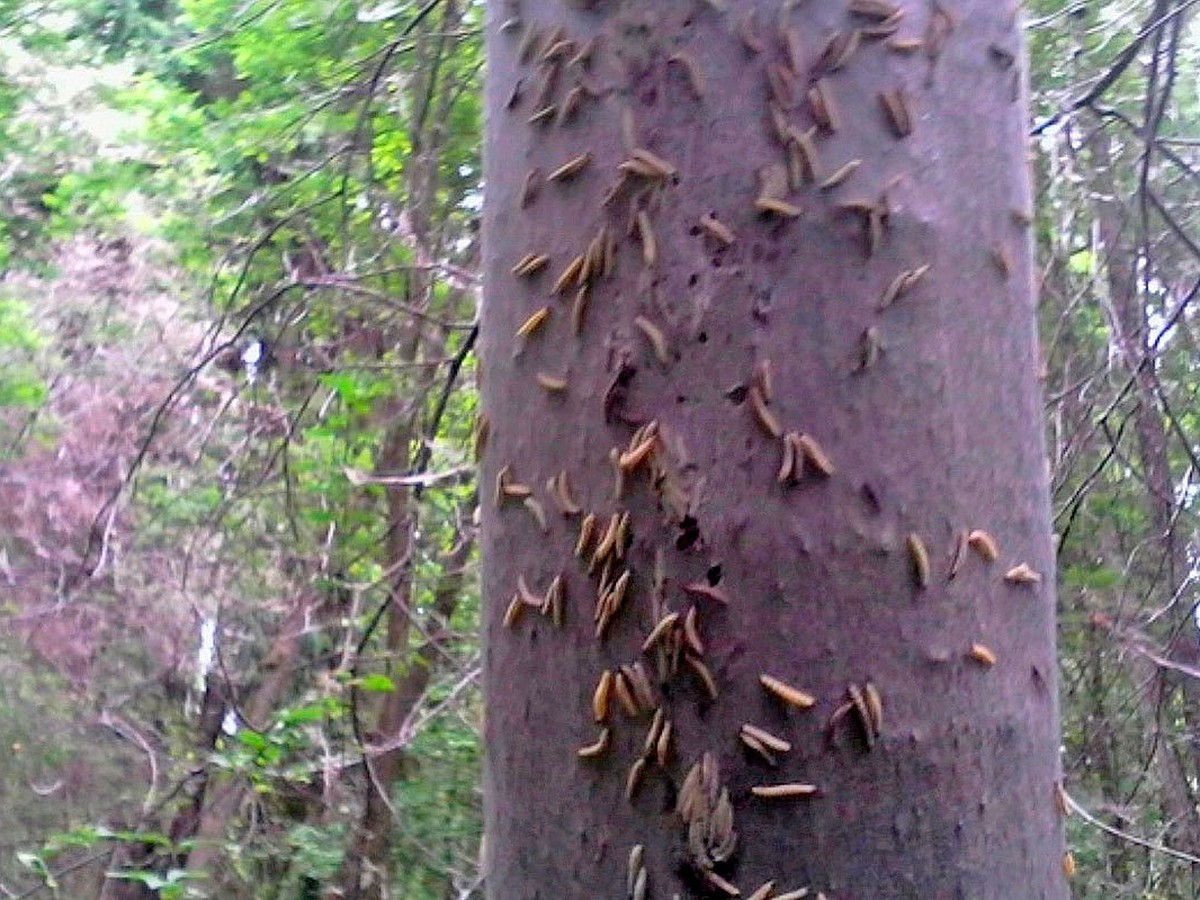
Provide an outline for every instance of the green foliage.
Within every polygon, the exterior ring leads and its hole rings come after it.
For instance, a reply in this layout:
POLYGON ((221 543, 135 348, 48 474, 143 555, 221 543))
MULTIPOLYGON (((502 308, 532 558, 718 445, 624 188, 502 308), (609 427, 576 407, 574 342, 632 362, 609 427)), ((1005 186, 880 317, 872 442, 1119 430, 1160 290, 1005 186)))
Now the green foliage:
POLYGON ((33 354, 41 345, 41 341, 29 318, 28 308, 15 299, 0 297, 0 408, 17 406, 35 407, 41 404, 45 398, 45 385, 35 369, 33 354))

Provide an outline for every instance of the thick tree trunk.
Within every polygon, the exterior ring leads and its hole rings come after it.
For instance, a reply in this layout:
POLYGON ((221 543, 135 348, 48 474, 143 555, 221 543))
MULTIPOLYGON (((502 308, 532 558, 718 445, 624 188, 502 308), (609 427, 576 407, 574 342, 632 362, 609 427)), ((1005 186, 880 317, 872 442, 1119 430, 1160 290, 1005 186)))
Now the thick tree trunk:
POLYGON ((1058 777, 1053 575, 1030 270, 1020 37, 1007 6, 984 0, 956 3, 953 20, 926 3, 906 2, 897 36, 856 35, 881 23, 839 4, 681 3, 494 3, 488 31, 483 408, 489 430, 482 483, 509 485, 484 506, 487 881, 489 897, 626 896, 630 850, 640 844, 648 898, 721 896, 723 878, 747 894, 772 879, 780 892, 811 886, 833 898, 1068 896, 1054 786, 1058 777), (603 672, 641 661, 654 683, 632 717, 611 699, 608 747, 591 759, 576 755, 602 733, 593 719, 593 689, 603 672), (629 536, 588 570, 597 540, 580 560, 573 555, 581 516, 561 514, 548 480, 565 469, 578 504, 605 527, 627 511, 629 536), (521 586, 543 592, 561 574, 567 598, 563 625, 519 598, 521 586), (738 737, 747 722, 788 741, 773 767, 738 737), (766 673, 811 693, 813 708, 790 708, 761 686, 766 673), (1000 545, 995 561, 978 535, 949 576, 955 544, 970 530, 986 529, 1000 545), (593 243, 588 270, 556 298, 554 279, 593 243), (651 707, 662 708, 671 735, 643 756, 651 707), (810 797, 762 797, 755 787, 800 783, 817 786, 810 797), (597 640, 596 603, 610 612, 623 571, 629 588, 597 640), (511 268, 529 252, 551 257, 539 274, 515 276, 511 268), (778 479, 789 441, 770 431, 799 434, 793 478, 778 479), (642 644, 668 613, 681 616, 648 653, 642 644), (1037 584, 1005 580, 1021 562, 1042 576, 1037 584), (544 304, 550 315, 524 338, 513 335, 544 304), (694 607, 703 649, 681 627, 694 607), (615 497, 613 448, 628 470, 615 497), (531 170, 550 178, 532 197, 525 187, 531 170), (708 754, 701 790, 686 776, 708 754), (822 92, 837 106, 822 128, 822 92), (597 36, 590 62, 572 58, 597 36), (503 623, 516 592, 516 623, 503 623))

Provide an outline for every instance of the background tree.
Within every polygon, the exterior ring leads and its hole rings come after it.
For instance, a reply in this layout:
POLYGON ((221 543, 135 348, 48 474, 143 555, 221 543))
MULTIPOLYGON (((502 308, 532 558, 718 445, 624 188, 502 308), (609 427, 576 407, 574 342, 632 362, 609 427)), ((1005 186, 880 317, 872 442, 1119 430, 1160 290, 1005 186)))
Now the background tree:
POLYGON ((495 6, 488 35, 483 424, 489 436, 481 480, 496 489, 483 514, 488 894, 497 898, 550 896, 569 883, 608 897, 649 884, 649 896, 749 894, 765 882, 845 896, 1066 896, 1054 667, 1053 559, 1036 382, 1022 50, 1015 14, 992 3, 902 3, 701 5, 682 3, 495 6))
MULTIPOLYGON (((472 330, 478 278, 480 7, 432 0, 347 4, 57 1, 0 4, 0 263, 0 615, 4 615, 0 702, 0 893, 36 896, 300 896, 358 889, 422 898, 479 896, 479 656, 474 579, 471 420, 476 408, 472 330), (396 733, 379 723, 418 696, 396 733), (197 816, 216 840, 196 855, 197 816), (260 338, 267 352, 251 369, 241 359, 260 338), (390 838, 364 824, 386 811, 390 838)), ((1057 549, 1067 823, 1078 897, 1177 897, 1195 894, 1194 571, 1194 342, 1196 47, 1191 0, 1029 1, 1039 297, 1057 549)), ((850 63, 831 80, 846 123, 831 147, 872 116, 848 116, 841 88, 860 72, 850 63)), ((840 475, 855 474, 841 443, 803 411, 793 421, 836 449, 840 475)), ((814 56, 849 0, 807 0, 833 18, 803 41, 814 56)), ((670 62, 669 102, 693 105, 680 63, 670 62)), ((772 13, 756 22, 775 62, 784 60, 772 13)), ((924 37, 926 11, 909 11, 900 38, 924 37)), ((671 219, 674 187, 650 213, 659 227, 671 219)), ((802 190, 804 228, 824 207, 802 190)), ((925 64, 887 53, 901 75, 925 64)), ((958 23, 950 42, 974 28, 945 0, 958 23)), ((883 315, 881 336, 896 338, 897 315, 883 315)), ((884 341, 881 366, 908 346, 884 341)), ((893 191, 912 216, 911 183, 893 191)), ((652 372, 643 366, 633 382, 635 400, 652 372)), ((785 356, 768 347, 778 381, 785 356)), ((1000 72, 1006 44, 987 52, 1000 72)))

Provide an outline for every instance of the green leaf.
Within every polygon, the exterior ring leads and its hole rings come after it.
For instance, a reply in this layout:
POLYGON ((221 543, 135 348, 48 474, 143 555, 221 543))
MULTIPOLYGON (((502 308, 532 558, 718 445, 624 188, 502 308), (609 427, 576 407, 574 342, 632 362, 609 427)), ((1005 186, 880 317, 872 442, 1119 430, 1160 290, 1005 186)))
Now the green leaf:
POLYGON ((317 704, 284 711, 280 717, 280 724, 286 726, 316 723, 324 720, 326 713, 324 706, 317 704))
POLYGON ((380 674, 370 674, 357 679, 355 683, 363 690, 384 693, 388 693, 394 691, 396 687, 395 682, 390 677, 380 674))

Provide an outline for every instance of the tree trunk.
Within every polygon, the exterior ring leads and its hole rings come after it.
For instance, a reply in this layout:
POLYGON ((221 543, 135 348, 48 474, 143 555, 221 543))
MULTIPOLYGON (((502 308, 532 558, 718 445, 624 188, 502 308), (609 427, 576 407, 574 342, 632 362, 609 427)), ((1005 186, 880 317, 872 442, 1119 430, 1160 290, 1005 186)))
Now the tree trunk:
POLYGON ((843 4, 737 4, 580 2, 493 4, 488 30, 484 307, 481 337, 487 442, 481 482, 500 495, 485 502, 482 531, 487 759, 485 769, 486 871, 489 897, 627 896, 631 848, 650 898, 722 896, 727 881, 747 895, 770 879, 781 893, 809 886, 834 898, 1068 896, 1054 786, 1058 778, 1053 568, 1032 301, 1021 38, 1006 4, 963 0, 952 18, 925 3, 907 2, 898 33, 889 37, 868 2, 853 16, 843 4), (607 747, 586 759, 576 754, 603 734, 593 717, 593 690, 603 673, 642 662, 650 676, 649 696, 609 700, 607 747), (582 516, 591 512, 600 532, 628 512, 628 535, 573 555, 582 516), (559 575, 567 587, 562 627, 535 602, 559 575), (762 753, 740 738, 749 722, 791 745, 762 753), (549 480, 564 470, 582 514, 564 513, 549 480), (792 707, 762 686, 765 674, 804 690, 792 707), (975 528, 995 536, 999 558, 977 534, 950 575, 955 547, 975 528), (553 283, 578 253, 589 260, 558 298, 553 283), (511 270, 527 253, 549 255, 549 265, 524 276, 511 270), (815 785, 800 797, 762 796, 763 786, 815 785), (657 708, 671 731, 642 753, 657 708), (1041 577, 1036 584, 1005 579, 1022 562, 1041 577), (576 55, 595 36, 590 61, 576 55), (682 626, 693 614, 700 640, 682 626))

